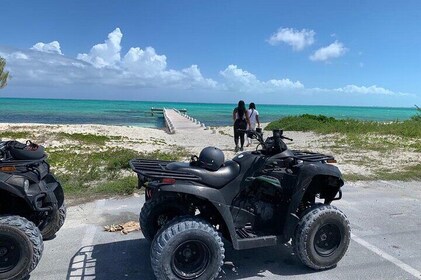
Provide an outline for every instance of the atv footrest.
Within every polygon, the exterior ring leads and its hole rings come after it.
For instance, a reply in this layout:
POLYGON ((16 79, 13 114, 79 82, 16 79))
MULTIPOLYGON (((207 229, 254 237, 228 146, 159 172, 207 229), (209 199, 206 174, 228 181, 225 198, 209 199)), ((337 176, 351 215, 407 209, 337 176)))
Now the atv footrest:
POLYGON ((236 249, 239 250, 256 248, 263 247, 274 246, 278 244, 278 237, 276 236, 255 236, 257 237, 247 238, 237 240, 237 245, 236 249))
POLYGON ((261 247, 272 246, 277 245, 278 240, 278 236, 259 236, 254 232, 252 231, 251 227, 247 227, 241 228, 236 228, 237 245, 236 249, 240 250, 244 249, 248 249, 261 247))
POLYGON ((237 228, 236 230, 237 238, 239 239, 254 238, 258 236, 250 229, 246 227, 242 228, 237 228))

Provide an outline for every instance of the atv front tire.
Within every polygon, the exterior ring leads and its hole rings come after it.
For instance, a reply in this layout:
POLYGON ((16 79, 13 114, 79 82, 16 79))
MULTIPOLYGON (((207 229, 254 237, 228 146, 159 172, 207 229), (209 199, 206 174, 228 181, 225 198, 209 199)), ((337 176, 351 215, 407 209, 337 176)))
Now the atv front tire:
POLYGON ((189 210, 189 205, 186 205, 186 202, 180 200, 174 197, 160 196, 162 197, 154 198, 150 199, 145 202, 141 210, 139 220, 141 230, 145 238, 146 239, 151 242, 156 234, 160 228, 170 221, 176 217, 191 214, 189 210))
POLYGON ((61 207, 54 213, 50 220, 41 232, 44 240, 48 240, 54 237, 55 235, 60 229, 63 225, 65 221, 67 211, 65 203, 63 203, 61 207))
POLYGON ((151 249, 151 265, 157 280, 184 280, 188 279, 207 280, 215 279, 218 275, 223 264, 225 249, 220 236, 213 226, 201 219, 196 217, 182 217, 174 220, 161 229, 153 241, 151 249))
POLYGON ((19 280, 25 278, 37 265, 41 258, 44 247, 41 233, 34 223, 20 216, 0 216, 0 279, 9 280, 19 280))
POLYGON ((342 212, 334 206, 321 204, 318 204, 307 210, 301 218, 295 232, 295 236, 293 242, 294 251, 303 264, 313 269, 318 270, 328 269, 333 267, 339 262, 346 252, 350 241, 350 228, 348 219, 342 212))

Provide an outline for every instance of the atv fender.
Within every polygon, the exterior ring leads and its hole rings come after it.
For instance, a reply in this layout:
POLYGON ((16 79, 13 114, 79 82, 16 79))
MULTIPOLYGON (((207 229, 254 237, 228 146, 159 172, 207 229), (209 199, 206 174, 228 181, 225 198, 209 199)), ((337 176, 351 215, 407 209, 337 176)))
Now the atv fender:
POLYGON ((7 183, 5 183, 0 177, 0 190, 2 190, 8 193, 10 193, 17 196, 17 197, 22 198, 26 200, 25 198, 25 194, 23 192, 23 188, 22 191, 20 191, 15 187, 7 183))
POLYGON ((232 242, 235 248, 237 241, 233 219, 230 209, 230 205, 227 204, 224 198, 219 190, 204 186, 200 185, 184 184, 174 184, 172 185, 162 185, 156 188, 158 192, 171 192, 189 194, 208 201, 213 204, 223 219, 226 225, 230 235, 232 242))
POLYGON ((324 176, 329 177, 334 177, 338 179, 339 184, 339 188, 343 186, 344 182, 342 178, 342 174, 337 167, 330 164, 318 163, 312 163, 301 166, 298 174, 298 178, 295 189, 297 190, 292 196, 290 205, 288 206, 287 216, 285 220, 284 232, 284 236, 285 240, 289 240, 292 236, 299 221, 299 218, 296 214, 299 206, 305 194, 312 182, 315 176, 320 177, 324 176))

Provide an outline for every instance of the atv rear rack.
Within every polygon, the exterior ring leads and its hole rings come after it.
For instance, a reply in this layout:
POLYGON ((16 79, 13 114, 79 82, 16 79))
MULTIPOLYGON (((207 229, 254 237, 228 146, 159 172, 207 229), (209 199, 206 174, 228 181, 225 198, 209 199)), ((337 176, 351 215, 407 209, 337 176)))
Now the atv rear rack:
POLYGON ((326 155, 324 154, 311 152, 295 150, 292 150, 296 159, 305 161, 310 162, 316 162, 323 161, 334 160, 334 157, 330 155, 326 155))
POLYGON ((152 160, 142 159, 132 159, 129 163, 133 171, 142 176, 146 178, 153 179, 160 179, 169 178, 173 179, 180 180, 201 181, 201 178, 195 175, 190 174, 186 172, 169 170, 165 167, 169 164, 175 161, 152 160))

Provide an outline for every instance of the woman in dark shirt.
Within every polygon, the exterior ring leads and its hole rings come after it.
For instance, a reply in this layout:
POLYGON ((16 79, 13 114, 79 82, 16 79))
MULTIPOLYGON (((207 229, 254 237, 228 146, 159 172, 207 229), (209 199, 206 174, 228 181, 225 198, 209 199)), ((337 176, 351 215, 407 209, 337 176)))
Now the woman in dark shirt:
POLYGON ((246 129, 248 124, 250 127, 250 123, 245 104, 243 100, 238 101, 238 106, 233 110, 234 131, 235 152, 238 152, 238 150, 243 151, 243 148, 245 140, 244 137, 245 133, 241 131, 238 130, 241 129, 246 129), (239 149, 238 144, 239 140, 241 145, 239 149))

